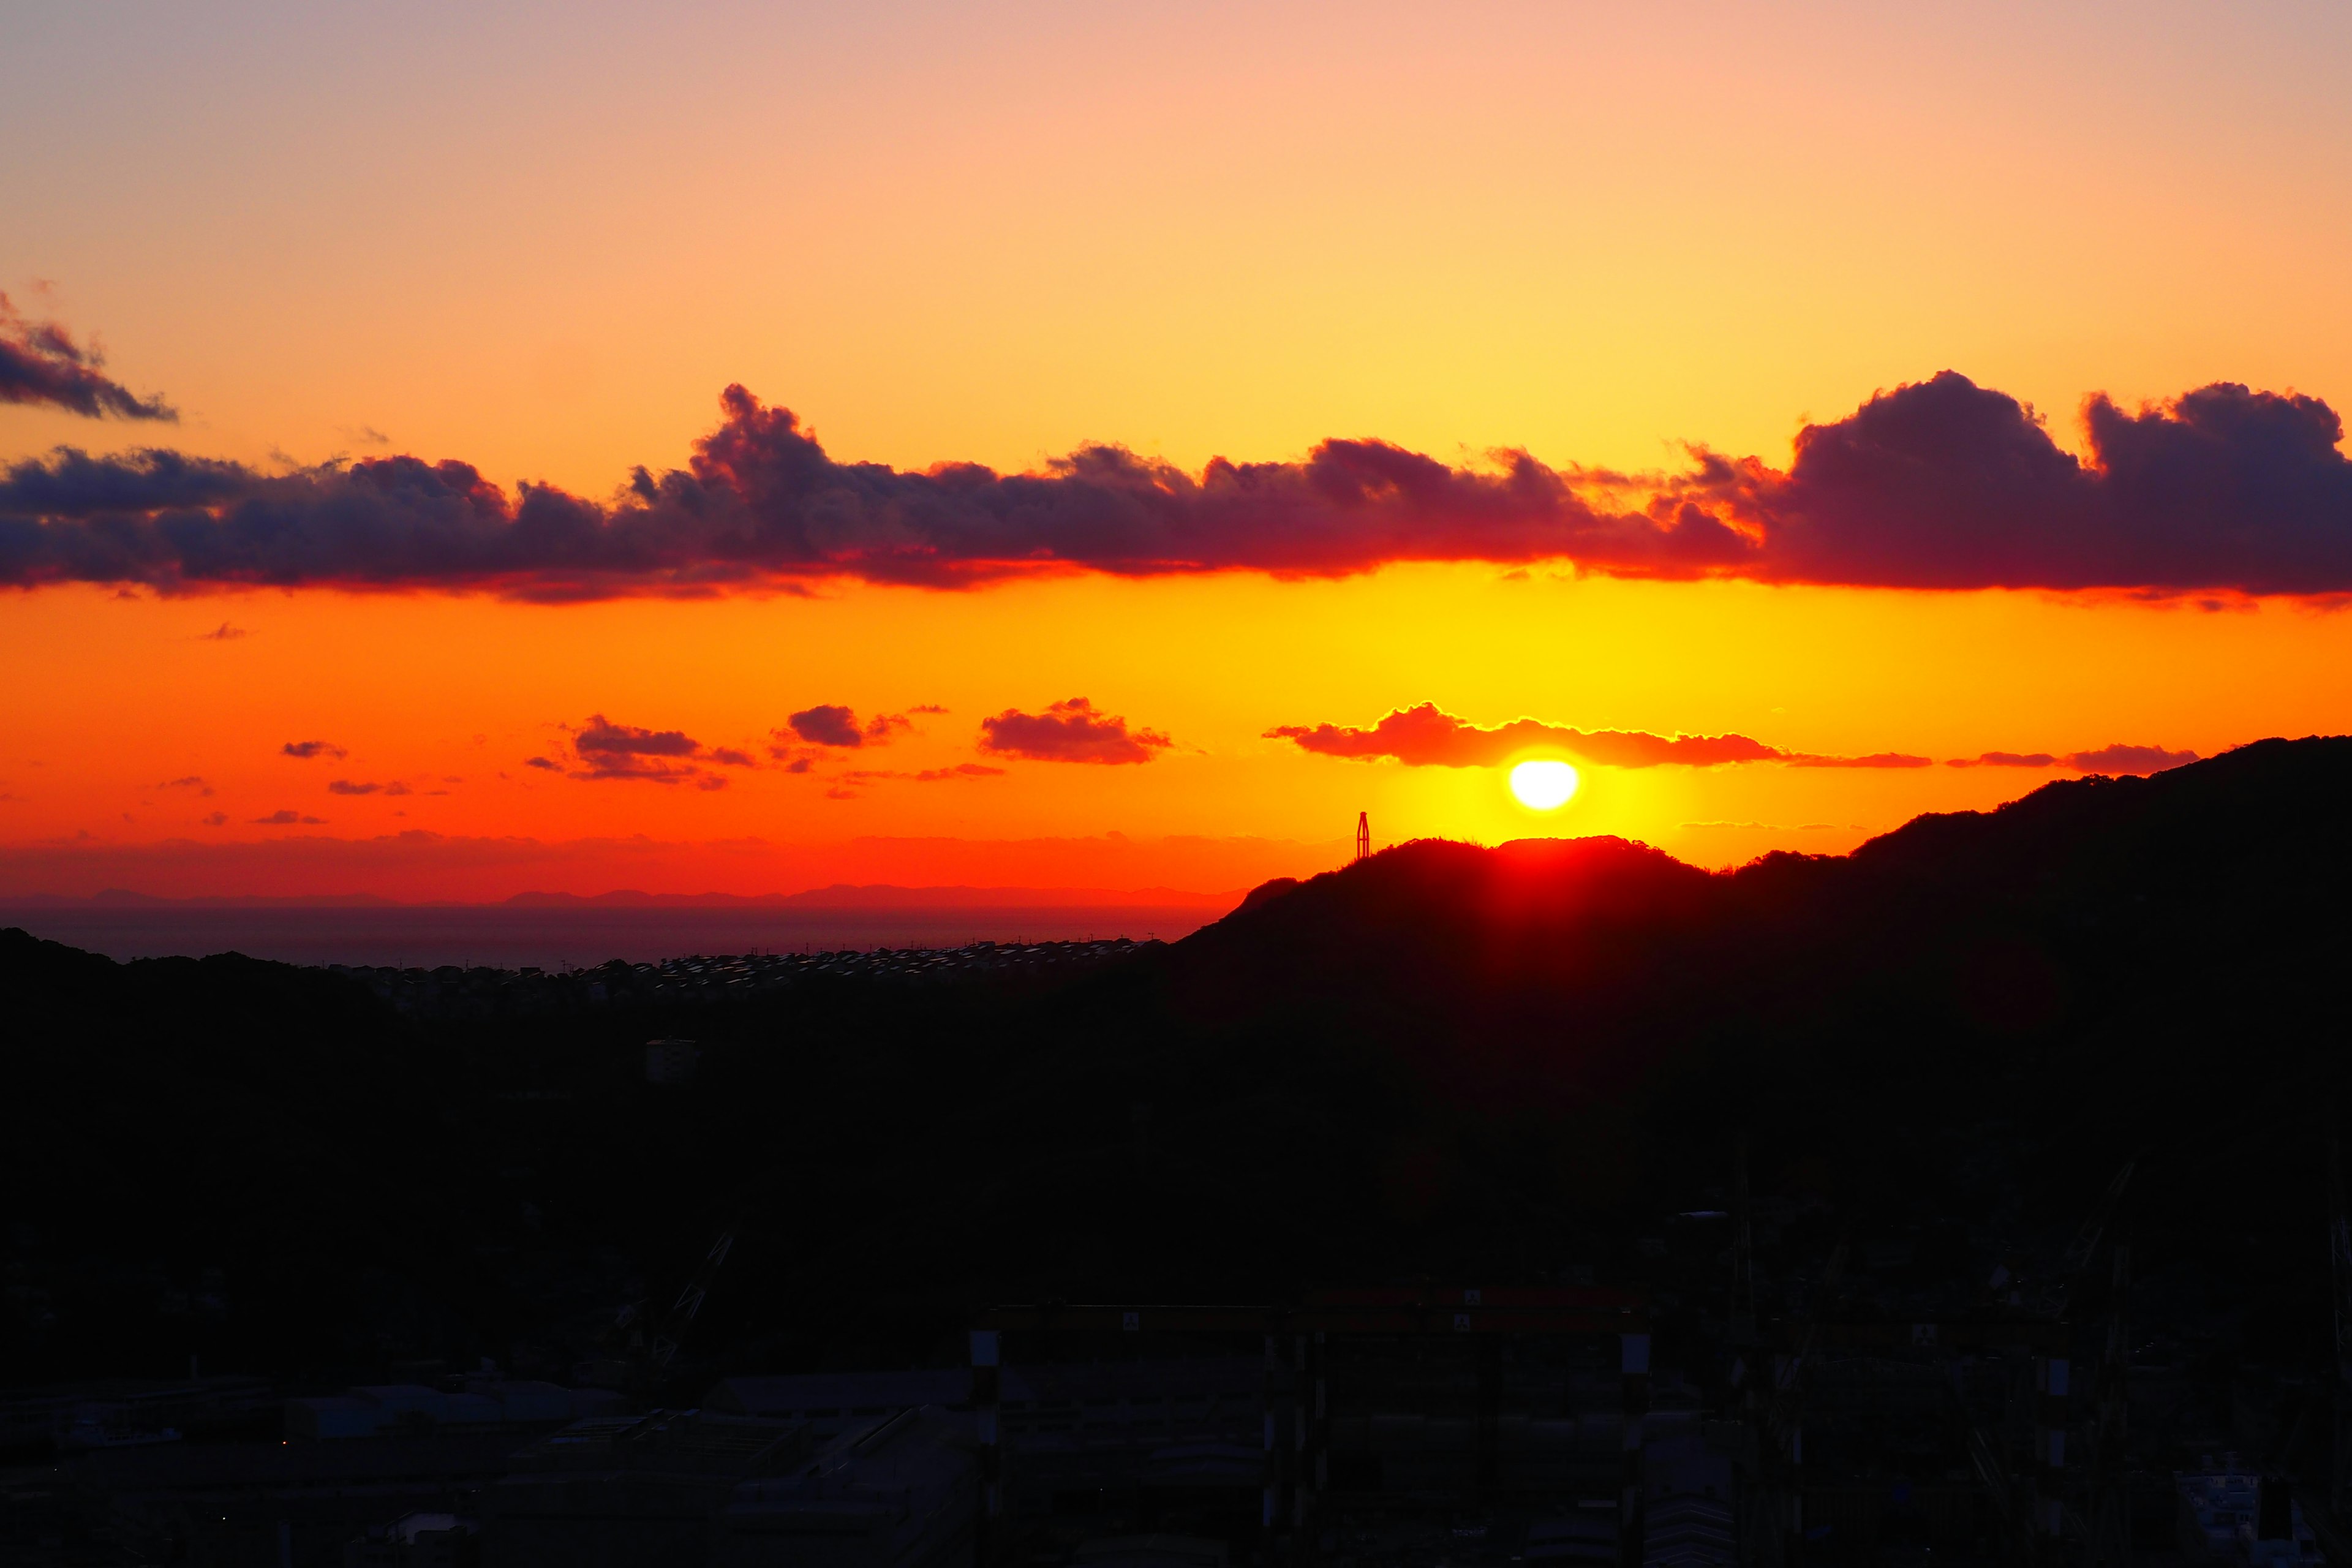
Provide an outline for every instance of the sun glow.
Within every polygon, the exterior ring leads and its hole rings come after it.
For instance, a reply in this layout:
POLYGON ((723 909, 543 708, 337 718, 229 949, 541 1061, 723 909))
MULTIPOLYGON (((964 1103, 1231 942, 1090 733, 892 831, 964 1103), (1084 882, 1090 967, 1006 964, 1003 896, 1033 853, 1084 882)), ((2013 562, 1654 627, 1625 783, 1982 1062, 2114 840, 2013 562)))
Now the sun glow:
POLYGON ((1580 782, 1576 768, 1563 761, 1532 760, 1518 763, 1510 771, 1509 783, 1513 795, 1523 805, 1534 810, 1549 811, 1562 806, 1575 795, 1580 782))

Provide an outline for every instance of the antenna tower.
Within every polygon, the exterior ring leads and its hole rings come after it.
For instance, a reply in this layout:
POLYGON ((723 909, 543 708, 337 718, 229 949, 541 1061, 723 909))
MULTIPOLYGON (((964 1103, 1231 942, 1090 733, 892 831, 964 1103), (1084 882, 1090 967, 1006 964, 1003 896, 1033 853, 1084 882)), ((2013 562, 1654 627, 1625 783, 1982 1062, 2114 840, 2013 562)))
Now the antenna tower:
POLYGON ((1368 814, 1360 811, 1355 833, 1355 847, 1354 859, 1360 861, 1369 858, 1371 854, 1368 814))

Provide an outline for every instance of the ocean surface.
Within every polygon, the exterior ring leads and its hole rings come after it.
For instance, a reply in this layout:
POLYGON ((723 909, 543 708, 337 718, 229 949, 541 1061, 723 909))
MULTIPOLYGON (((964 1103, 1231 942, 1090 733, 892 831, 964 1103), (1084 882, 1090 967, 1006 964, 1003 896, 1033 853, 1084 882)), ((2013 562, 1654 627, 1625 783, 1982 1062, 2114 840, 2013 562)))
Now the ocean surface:
POLYGON ((323 907, 163 905, 0 905, 0 927, 19 926, 35 935, 119 959, 234 952, 291 963, 435 967, 450 963, 509 968, 591 966, 614 958, 639 963, 695 954, 956 947, 977 940, 1033 942, 1126 937, 1175 941, 1224 912, 1194 901, 1174 906, 825 908, 432 906, 323 907))

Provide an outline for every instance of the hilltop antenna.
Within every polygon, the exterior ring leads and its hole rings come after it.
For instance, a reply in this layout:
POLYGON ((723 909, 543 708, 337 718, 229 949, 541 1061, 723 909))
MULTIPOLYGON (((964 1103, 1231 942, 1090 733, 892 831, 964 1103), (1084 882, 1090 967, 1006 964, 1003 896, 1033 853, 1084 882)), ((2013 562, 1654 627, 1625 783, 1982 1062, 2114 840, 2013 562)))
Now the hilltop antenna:
POLYGON ((1369 858, 1371 853, 1368 816, 1368 813, 1360 811, 1355 833, 1355 847, 1354 859, 1360 861, 1369 858))

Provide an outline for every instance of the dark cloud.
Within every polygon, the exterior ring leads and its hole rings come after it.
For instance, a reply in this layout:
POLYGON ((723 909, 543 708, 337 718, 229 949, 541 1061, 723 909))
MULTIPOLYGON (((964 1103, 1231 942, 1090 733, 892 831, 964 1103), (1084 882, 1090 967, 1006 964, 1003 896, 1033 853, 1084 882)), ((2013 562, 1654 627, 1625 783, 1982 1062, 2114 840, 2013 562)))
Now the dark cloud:
POLYGON ((260 475, 240 464, 154 447, 96 458, 70 447, 55 449, 46 459, 19 461, 0 471, 0 517, 50 519, 52 540, 76 552, 74 561, 58 575, 108 582, 140 580, 135 574, 100 574, 110 569, 100 535, 128 526, 138 531, 141 519, 155 519, 155 526, 184 538, 191 529, 201 533, 207 509, 226 505, 250 496, 260 475), (76 543, 74 531, 55 527, 59 520, 86 523, 91 537, 76 543))
POLYGON ((2200 760, 2195 751, 2170 751, 2160 747, 2116 743, 2093 751, 2076 752, 2063 759, 2068 767, 2085 773, 2126 774, 2141 775, 2162 772, 2200 760))
POLYGON ((2059 759, 2051 753, 2044 752, 2024 753, 1995 751, 1984 752, 1974 758, 1950 759, 1947 765, 1957 768, 1968 768, 1980 766, 2032 768, 2048 768, 2056 764, 2059 759))
POLYGON ((583 758, 616 759, 687 757, 698 753, 700 744, 678 731, 656 731, 609 721, 601 714, 592 715, 588 722, 574 733, 574 746, 583 758))
POLYGON ((1145 763, 1173 743, 1166 735, 1146 729, 1129 730, 1125 717, 1097 713, 1087 699, 1081 697, 1053 703, 1044 713, 1031 714, 1012 709, 981 721, 981 751, 1034 760, 1108 764, 1145 763))
POLYGON ((748 753, 733 748, 708 747, 678 730, 661 731, 614 722, 599 712, 571 732, 577 765, 570 768, 545 756, 526 759, 526 766, 566 773, 570 778, 585 781, 634 780, 670 784, 690 782, 704 791, 727 788, 727 780, 698 764, 709 762, 726 766, 753 767, 758 764, 748 753))
POLYGON ((177 413, 159 396, 142 399, 100 372, 104 358, 95 348, 78 343, 59 323, 27 320, 4 294, 0 294, 0 403, 51 405, 96 419, 109 415, 126 419, 177 422, 177 413))
POLYGON ((250 819, 253 824, 265 826, 324 825, 324 819, 301 814, 290 809, 283 808, 267 816, 250 819))
POLYGON ((185 775, 163 782, 158 787, 195 789, 202 796, 210 796, 215 793, 206 780, 199 775, 185 775))
POLYGON ((331 742, 317 740, 287 742, 281 746, 281 753, 289 757, 306 760, 325 756, 340 760, 349 755, 346 749, 331 742))
POLYGON ((1494 727, 1482 727, 1444 712, 1432 701, 1393 710, 1370 729, 1331 724, 1280 726, 1264 732, 1268 739, 1288 739, 1308 752, 1351 760, 1394 760, 1411 765, 1466 767, 1496 765, 1525 751, 1557 750, 1588 763, 1629 768, 1665 765, 1703 766, 1764 762, 1822 767, 1904 768, 1931 765, 1930 760, 1891 752, 1861 757, 1824 756, 1784 751, 1738 734, 1663 736, 1643 731, 1584 731, 1524 718, 1494 727))
POLYGON ((227 584, 480 591, 545 600, 799 587, 832 576, 954 588, 1035 573, 1082 570, 1129 575, 1246 570, 1285 576, 1343 575, 1397 562, 1566 560, 1600 574, 1949 589, 1992 587, 2305 595, 2352 594, 2352 468, 2336 448, 2341 421, 2323 401, 2219 383, 2133 413, 2099 395, 2085 405, 2086 463, 2057 446, 2030 406, 1950 372, 1874 395, 1849 417, 1801 430, 1790 469, 1698 448, 1686 473, 1638 475, 1547 465, 1515 448, 1465 468, 1375 439, 1328 440, 1294 463, 1213 462, 1196 475, 1114 446, 1087 447, 1023 475, 952 462, 917 471, 834 460, 793 415, 733 387, 684 469, 644 470, 606 503, 527 483, 510 495, 466 463, 394 456, 276 474, 158 449, 103 458, 66 448, 0 470, 0 584, 87 581, 184 592, 227 584))
POLYGON ((2172 751, 2158 747, 2116 743, 2095 750, 2069 753, 1986 752, 1974 758, 1951 759, 1947 765, 1958 768, 1984 766, 2042 769, 2063 767, 2084 773, 2130 774, 2140 775, 2159 772, 2200 760, 2195 751, 2172 751))
POLYGON ((1776 581, 1950 589, 2008 587, 2305 595, 2352 592, 2352 468, 2337 449, 2342 421, 2319 399, 2218 383, 2133 413, 2097 395, 2084 408, 2088 463, 2058 447, 2032 407, 1951 372, 1875 395, 1848 418, 1802 429, 1788 473, 1701 452, 1698 472, 1671 488, 1760 542, 1745 574, 1776 581))
POLYGON ((1607 569, 1687 576, 1737 564, 1751 547, 1699 509, 1667 503, 1656 517, 1597 512, 1577 495, 1572 479, 1518 451, 1496 453, 1492 470, 1459 468, 1379 440, 1327 440, 1300 462, 1243 464, 1216 459, 1197 476, 1113 446, 1087 447, 1024 475, 950 462, 919 472, 832 459, 793 414, 730 387, 719 428, 698 442, 687 468, 656 475, 644 468, 606 504, 528 483, 510 496, 466 463, 391 456, 276 475, 160 452, 97 458, 68 448, 0 476, 0 583, 131 582, 174 593, 228 584, 486 591, 538 600, 709 592, 738 584, 774 588, 832 576, 951 588, 1042 572, 1087 570, 1131 575, 1244 569, 1286 575, 1332 575, 1368 570, 1392 560, 1589 558, 1607 569))
MULTIPOLYGON (((945 713, 945 709, 930 706, 919 707, 901 713, 877 713, 861 725, 851 707, 835 704, 822 704, 788 715, 789 732, 800 741, 822 747, 852 748, 869 743, 885 744, 897 733, 913 730, 911 714, 945 713)), ((787 731, 772 731, 780 741, 787 731)))
POLYGON ((201 819, 203 825, 215 827, 226 825, 229 819, 225 812, 215 811, 201 819))
POLYGON ((1665 737, 1639 731, 1587 731, 1525 718, 1486 729, 1444 712, 1430 701, 1407 709, 1394 710, 1369 729, 1330 724, 1281 726, 1265 731, 1266 738, 1288 739, 1308 752, 1353 760, 1392 759, 1408 764, 1462 767, 1493 765, 1530 748, 1558 749, 1585 762, 1622 767, 1643 767, 1665 764, 1707 766, 1720 763, 1787 760, 1790 754, 1740 735, 1665 737))
POLYGON ((241 639, 250 635, 247 630, 236 627, 225 621, 215 629, 196 636, 195 640, 226 641, 241 639))
POLYGON ((412 793, 408 784, 395 781, 389 783, 360 782, 339 779, 329 782, 327 787, 329 793, 350 796, 383 794, 391 796, 404 796, 412 793))
POLYGON ((856 747, 862 745, 866 738, 852 709, 843 705, 821 704, 789 715, 787 721, 791 732, 804 742, 820 746, 856 747))

